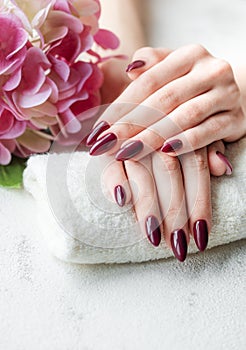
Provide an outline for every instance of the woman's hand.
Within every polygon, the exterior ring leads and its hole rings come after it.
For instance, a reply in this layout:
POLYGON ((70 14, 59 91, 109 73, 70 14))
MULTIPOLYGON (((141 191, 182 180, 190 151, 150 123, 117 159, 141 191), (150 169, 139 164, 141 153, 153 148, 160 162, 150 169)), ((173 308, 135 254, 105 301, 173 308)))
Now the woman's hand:
POLYGON ((208 157, 206 148, 177 157, 171 157, 160 151, 156 151, 139 161, 128 160, 124 162, 116 162, 113 156, 103 155, 104 169, 102 176, 102 181, 110 199, 122 207, 126 204, 132 202, 143 236, 147 236, 150 242, 157 247, 160 243, 161 239, 165 239, 166 243, 173 251, 177 259, 181 261, 185 260, 191 232, 199 251, 203 251, 206 247, 211 226, 210 174, 219 176, 230 170, 225 162, 217 154, 218 150, 222 156, 224 152, 224 146, 221 140, 211 145, 208 150, 208 157))
POLYGON ((172 155, 178 155, 198 149, 220 139, 230 142, 238 139, 246 133, 246 119, 241 107, 240 92, 233 75, 232 69, 228 63, 214 57, 200 45, 192 45, 183 47, 172 52, 166 49, 154 49, 146 48, 138 50, 134 57, 134 62, 138 61, 137 66, 131 65, 129 75, 134 80, 102 115, 97 123, 104 122, 103 133, 99 128, 93 140, 94 143, 90 151, 91 155, 95 155, 104 153, 111 154, 117 152, 116 159, 121 160, 131 159, 138 160, 161 147, 163 152, 172 155))

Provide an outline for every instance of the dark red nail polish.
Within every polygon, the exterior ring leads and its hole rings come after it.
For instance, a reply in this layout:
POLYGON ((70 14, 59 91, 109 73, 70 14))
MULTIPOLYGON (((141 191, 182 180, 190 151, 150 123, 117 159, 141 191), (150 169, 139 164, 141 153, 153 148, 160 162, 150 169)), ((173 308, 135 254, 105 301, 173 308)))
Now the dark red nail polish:
POLYGON ((147 231, 147 236, 149 240, 153 245, 157 247, 160 243, 161 239, 161 232, 158 220, 157 219, 155 216, 148 216, 145 223, 146 233, 147 231))
POLYGON ((208 231, 207 224, 205 220, 197 220, 194 224, 193 229, 194 239, 197 246, 200 251, 204 251, 206 249, 208 242, 208 231))
POLYGON ((115 146, 117 142, 117 137, 115 134, 111 133, 109 133, 100 138, 94 143, 89 152, 92 156, 100 155, 106 152, 115 146))
POLYGON ((218 151, 216 153, 219 158, 224 162, 226 166, 226 170, 225 174, 227 175, 231 175, 232 173, 232 171, 233 169, 231 164, 227 158, 224 154, 218 151))
POLYGON ((187 242, 185 233, 182 229, 178 229, 174 231, 173 231, 171 235, 171 244, 173 252, 175 256, 178 260, 182 262, 186 259, 187 251, 187 242))
POLYGON ((93 144, 97 139, 100 134, 104 131, 110 128, 110 126, 107 122, 103 121, 102 121, 96 125, 92 130, 88 136, 86 141, 86 145, 89 147, 93 145, 93 144))
POLYGON ((173 152, 174 152, 182 148, 183 145, 181 140, 177 139, 174 140, 172 140, 166 143, 164 143, 163 147, 162 145, 161 151, 166 153, 173 152))
POLYGON ((123 187, 121 185, 117 185, 114 190, 115 199, 117 203, 120 207, 123 207, 125 204, 126 198, 126 194, 123 187))
POLYGON ((120 149, 115 156, 116 160, 120 161, 124 161, 130 159, 142 151, 144 146, 142 142, 138 140, 136 141, 134 141, 130 142, 120 149))
POLYGON ((143 67, 145 64, 145 62, 141 60, 138 60, 134 61, 128 65, 127 69, 126 67, 126 72, 129 72, 135 69, 143 67))

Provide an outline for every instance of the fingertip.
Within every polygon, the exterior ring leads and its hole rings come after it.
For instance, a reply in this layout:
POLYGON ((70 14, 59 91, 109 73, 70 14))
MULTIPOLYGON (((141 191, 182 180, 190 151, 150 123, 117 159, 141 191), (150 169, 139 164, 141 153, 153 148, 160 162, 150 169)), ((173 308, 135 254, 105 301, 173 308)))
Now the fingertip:
POLYGON ((232 165, 223 153, 215 149, 208 153, 208 160, 209 164, 210 172, 213 176, 217 176, 217 177, 221 176, 225 174, 227 175, 231 175, 232 173, 232 165))
POLYGON ((126 69, 126 72, 129 73, 133 71, 134 70, 141 68, 145 66, 146 62, 143 60, 137 59, 139 60, 135 60, 128 65, 126 69))

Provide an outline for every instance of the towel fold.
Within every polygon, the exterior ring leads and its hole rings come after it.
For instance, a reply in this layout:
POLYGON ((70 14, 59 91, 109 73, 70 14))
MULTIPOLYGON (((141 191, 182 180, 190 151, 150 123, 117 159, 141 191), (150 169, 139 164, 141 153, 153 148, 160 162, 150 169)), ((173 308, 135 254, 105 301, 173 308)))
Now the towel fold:
MULTIPOLYGON (((149 242, 146 236, 140 231, 132 209, 130 205, 120 208, 114 203, 105 198, 100 179, 100 163, 99 158, 91 158, 87 152, 74 152, 57 154, 35 155, 28 160, 28 165, 24 173, 24 187, 36 198, 38 221, 42 232, 52 253, 57 257, 67 262, 80 263, 115 263, 138 262, 169 257, 173 255, 163 239, 159 247, 155 248, 149 242)), ((241 239, 246 237, 246 147, 246 137, 233 144, 228 145, 226 153, 233 165, 233 175, 217 178, 213 177, 211 181, 212 191, 213 221, 212 231, 210 235, 208 248, 241 239)), ((192 239, 188 249, 190 254, 198 251, 192 239)))

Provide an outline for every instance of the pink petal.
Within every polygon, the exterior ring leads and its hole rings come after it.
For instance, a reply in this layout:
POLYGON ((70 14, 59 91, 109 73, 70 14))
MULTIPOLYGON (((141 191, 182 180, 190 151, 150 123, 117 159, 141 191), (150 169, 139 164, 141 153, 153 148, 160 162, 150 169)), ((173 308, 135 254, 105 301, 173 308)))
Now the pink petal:
POLYGON ((56 57, 50 54, 48 57, 50 62, 51 62, 52 66, 52 70, 65 82, 67 81, 70 73, 70 69, 68 65, 64 60, 56 58, 56 57))
POLYGON ((84 121, 93 117, 97 112, 101 101, 99 93, 94 95, 95 94, 91 95, 90 96, 87 100, 83 101, 76 101, 70 108, 73 113, 76 117, 78 119, 81 121, 84 121))
POLYGON ((11 154, 9 150, 0 142, 0 164, 2 165, 6 165, 10 163, 11 159, 11 154))
POLYGON ((4 134, 4 139, 9 140, 16 138, 23 134, 26 128, 26 122, 24 121, 15 121, 15 123, 14 125, 8 133, 4 134))
POLYGON ((8 132, 12 127, 14 123, 14 118, 11 112, 10 111, 5 109, 1 114, 0 117, 0 136, 8 132))
POLYGON ((15 89, 19 84, 21 80, 21 68, 20 68, 15 72, 14 72, 3 86, 3 89, 6 91, 10 91, 15 89))
POLYGON ((59 92, 57 87, 55 83, 52 79, 48 78, 47 77, 46 82, 49 86, 50 84, 51 90, 52 91, 49 99, 49 101, 52 103, 56 103, 58 100, 59 92))
POLYGON ((48 99, 52 92, 52 91, 51 87, 47 84, 44 84, 40 90, 39 92, 34 95, 23 95, 19 94, 16 92, 13 93, 13 99, 16 105, 18 105, 22 108, 30 108, 43 104, 48 99))
POLYGON ((59 116, 65 128, 68 133, 75 133, 79 131, 80 131, 81 127, 81 123, 77 120, 72 112, 68 109, 63 113, 59 114, 59 116))
POLYGON ((13 153, 16 147, 16 143, 15 140, 1 140, 2 145, 10 151, 10 153, 13 153))
POLYGON ((88 97, 88 93, 86 91, 82 91, 79 95, 75 95, 74 97, 66 99, 66 100, 59 101, 57 104, 57 108, 59 113, 63 113, 74 103, 81 100, 86 100, 88 97))
POLYGON ((58 56, 63 58, 68 62, 73 62, 78 56, 81 52, 81 41, 79 35, 69 30, 68 32, 61 42, 59 46, 56 46, 49 51, 53 56, 58 56))
POLYGON ((48 59, 41 49, 35 47, 31 47, 28 51, 22 70, 22 82, 20 88, 24 93, 31 94, 36 94, 40 89, 46 79, 45 71, 51 67, 51 65, 48 59))
POLYGON ((97 65, 91 63, 92 73, 85 83, 84 87, 87 91, 92 92, 94 92, 101 88, 103 81, 103 74, 102 72, 97 65))
POLYGON ((78 61, 78 62, 72 65, 71 68, 71 72, 74 74, 75 71, 75 74, 79 72, 80 78, 79 84, 77 86, 77 90, 80 91, 87 80, 88 82, 88 78, 91 77, 92 73, 93 73, 94 65, 92 64, 80 61, 78 61))
POLYGON ((45 34, 44 35, 45 42, 50 44, 59 40, 60 39, 64 38, 68 32, 68 28, 66 27, 60 27, 56 28, 51 28, 50 31, 45 34))
POLYGON ((78 18, 75 17, 71 15, 61 11, 51 11, 49 15, 47 21, 52 28, 62 27, 66 27, 72 31, 76 33, 80 33, 83 29, 83 25, 78 18))
POLYGON ((99 31, 94 35, 94 39, 96 43, 100 46, 105 49, 115 49, 119 47, 120 42, 117 36, 110 31, 108 30, 103 29, 99 29, 99 31))

